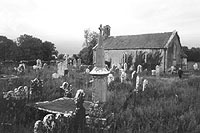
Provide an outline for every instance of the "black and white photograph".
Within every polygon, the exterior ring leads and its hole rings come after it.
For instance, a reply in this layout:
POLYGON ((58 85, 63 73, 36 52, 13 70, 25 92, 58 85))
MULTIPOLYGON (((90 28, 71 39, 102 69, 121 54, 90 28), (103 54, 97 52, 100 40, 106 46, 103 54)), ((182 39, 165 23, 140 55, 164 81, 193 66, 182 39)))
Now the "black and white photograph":
POLYGON ((0 133, 200 133, 200 15, 200 0, 168 0, 164 1, 158 0, 0 0, 0 133))

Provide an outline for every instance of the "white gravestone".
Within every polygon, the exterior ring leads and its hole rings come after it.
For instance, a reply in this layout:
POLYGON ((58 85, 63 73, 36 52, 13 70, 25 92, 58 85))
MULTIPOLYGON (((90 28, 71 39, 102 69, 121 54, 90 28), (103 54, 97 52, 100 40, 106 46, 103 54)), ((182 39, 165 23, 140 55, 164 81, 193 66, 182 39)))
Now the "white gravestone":
POLYGON ((127 63, 124 63, 124 71, 128 70, 127 69, 127 63))
POLYGON ((79 67, 81 64, 81 59, 79 57, 77 64, 79 67))
POLYGON ((158 65, 156 65, 156 76, 159 77, 160 75, 160 66, 158 65))
POLYGON ((156 70, 152 70, 152 76, 156 76, 156 70))
POLYGON ((77 62, 76 59, 73 59, 73 66, 76 67, 77 66, 77 62))
POLYGON ((143 66, 139 65, 137 67, 137 72, 138 74, 142 72, 142 67, 143 66))
POLYGON ((110 82, 114 81, 114 77, 113 74, 109 74, 108 77, 108 84, 109 86, 110 82))
POLYGON ((138 75, 136 78, 136 86, 135 90, 137 93, 140 85, 140 77, 138 75))
POLYGON ((38 67, 42 67, 42 63, 40 59, 38 59, 36 60, 36 64, 38 67))
POLYGON ((193 66, 194 71, 195 70, 199 70, 198 65, 196 62, 193 66))
POLYGON ((143 85, 142 91, 143 91, 147 88, 148 82, 148 81, 149 80, 145 79, 144 78, 143 85))
POLYGON ((121 77, 121 83, 126 81, 127 75, 124 71, 121 73, 120 79, 121 77))

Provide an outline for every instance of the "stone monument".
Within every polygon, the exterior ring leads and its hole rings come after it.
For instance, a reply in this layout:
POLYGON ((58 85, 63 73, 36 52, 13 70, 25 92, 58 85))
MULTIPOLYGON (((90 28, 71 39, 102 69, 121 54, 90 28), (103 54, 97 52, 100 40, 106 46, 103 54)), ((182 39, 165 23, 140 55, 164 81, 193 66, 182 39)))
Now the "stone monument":
POLYGON ((103 29, 101 24, 99 28, 100 32, 98 42, 96 49, 96 63, 94 68, 93 69, 90 73, 90 75, 92 75, 94 79, 94 81, 92 85, 93 89, 92 98, 93 101, 105 102, 107 98, 107 77, 110 72, 106 69, 105 64, 105 57, 103 45, 103 37, 102 33, 103 29))
POLYGON ((77 62, 78 68, 81 64, 81 59, 79 57, 77 62))

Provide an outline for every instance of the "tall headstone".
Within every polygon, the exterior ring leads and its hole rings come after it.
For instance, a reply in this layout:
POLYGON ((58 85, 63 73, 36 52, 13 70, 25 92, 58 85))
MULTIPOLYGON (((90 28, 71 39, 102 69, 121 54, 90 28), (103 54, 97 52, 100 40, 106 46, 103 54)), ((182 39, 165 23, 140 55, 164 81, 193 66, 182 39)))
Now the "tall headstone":
POLYGON ((127 67, 128 67, 126 62, 125 64, 124 62, 124 71, 126 72, 127 71, 127 67))
POLYGON ((146 89, 148 84, 148 80, 146 78, 145 80, 144 78, 143 83, 142 91, 146 91, 144 90, 146 89))
POLYGON ((77 62, 76 59, 73 59, 73 66, 76 67, 77 66, 77 62))
POLYGON ((142 72, 142 67, 143 66, 139 65, 137 67, 137 72, 138 74, 142 72))
POLYGON ((109 73, 109 72, 105 67, 105 55, 103 45, 103 37, 102 33, 103 29, 101 24, 99 28, 100 31, 99 35, 98 44, 96 48, 96 55, 95 66, 91 72, 90 73, 93 77, 94 79, 92 87, 93 87, 92 98, 93 101, 106 102, 107 96, 107 77, 109 73))
POLYGON ((156 65, 156 77, 159 77, 160 75, 160 66, 158 65, 156 65))
POLYGON ((64 72, 62 62, 59 62, 57 65, 57 74, 60 76, 64 76, 64 72))
POLYGON ((40 59, 38 59, 36 60, 36 64, 38 67, 42 67, 42 63, 40 59))
POLYGON ((82 59, 78 58, 77 62, 78 68, 81 64, 81 60, 82 59))
POLYGON ((68 60, 69 56, 70 55, 66 54, 64 56, 65 61, 64 59, 65 66, 66 70, 68 67, 68 60))
POLYGON ((125 82, 127 77, 127 75, 124 71, 121 73, 120 80, 121 78, 121 83, 125 82))

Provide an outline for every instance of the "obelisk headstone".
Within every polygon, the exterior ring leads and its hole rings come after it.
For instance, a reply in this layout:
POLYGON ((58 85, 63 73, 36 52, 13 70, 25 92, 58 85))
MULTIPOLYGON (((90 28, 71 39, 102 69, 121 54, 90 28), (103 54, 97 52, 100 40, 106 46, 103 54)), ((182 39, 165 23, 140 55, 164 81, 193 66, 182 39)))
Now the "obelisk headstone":
POLYGON ((109 73, 105 66, 105 57, 103 45, 103 38, 102 33, 103 29, 101 24, 99 28, 100 32, 99 37, 98 44, 96 48, 96 62, 95 66, 91 72, 89 73, 94 77, 94 81, 92 86, 93 88, 92 99, 93 101, 106 102, 107 96, 107 77, 109 73))

